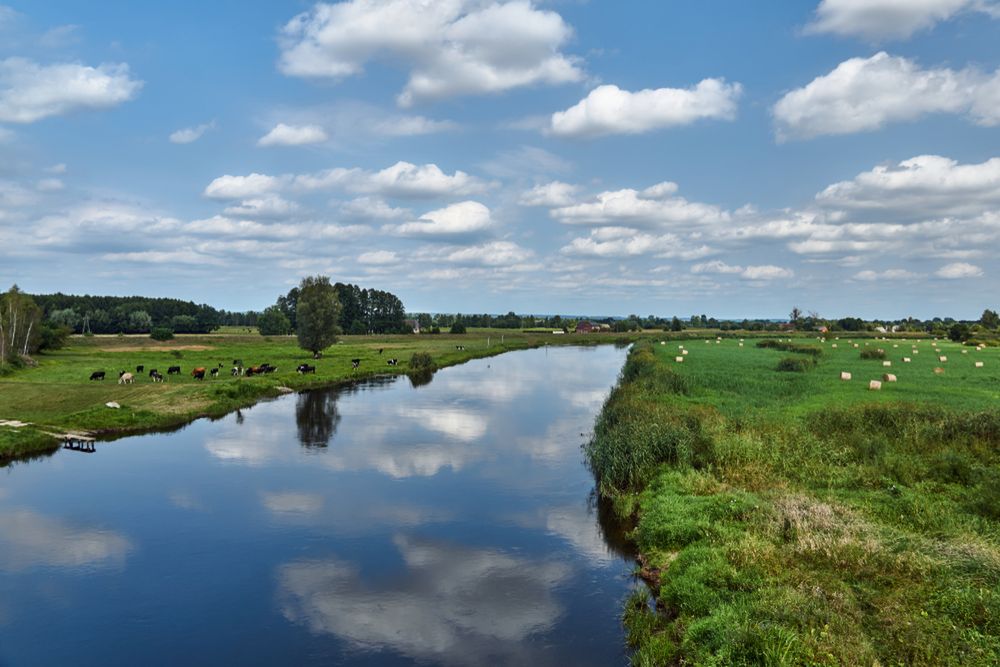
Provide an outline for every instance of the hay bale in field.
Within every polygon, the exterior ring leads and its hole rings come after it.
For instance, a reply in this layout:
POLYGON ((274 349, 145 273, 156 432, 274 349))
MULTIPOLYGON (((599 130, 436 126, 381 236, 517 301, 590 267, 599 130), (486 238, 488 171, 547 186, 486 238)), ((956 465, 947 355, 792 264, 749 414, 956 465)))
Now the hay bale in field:
POLYGON ((980 361, 975 362, 975 368, 980 368, 984 367, 984 362, 980 361))
POLYGON ((855 344, 857 343, 853 344, 854 349, 855 348, 859 348, 859 344, 855 344))
POLYGON ((684 357, 682 356, 679 356, 675 357, 675 362, 680 363, 681 363, 684 361, 684 357))
POLYGON ((882 389, 882 382, 877 380, 871 380, 869 384, 869 390, 877 391, 882 389))
POLYGON ((832 350, 833 349, 835 349, 839 346, 835 343, 831 345, 832 350))
POLYGON ((893 347, 894 348, 898 348, 898 344, 894 344, 893 347))
POLYGON ((685 349, 681 351, 683 355, 686 355, 690 352, 686 349, 685 349))
POLYGON ((841 372, 840 375, 840 379, 843 381, 850 381, 852 378, 852 374, 849 372, 841 372))
POLYGON ((911 363, 911 358, 909 357, 903 357, 902 360, 905 363, 911 363))
POLYGON ((883 374, 882 378, 883 382, 897 382, 897 378, 894 374, 890 374, 886 373, 888 374, 883 374))
POLYGON ((887 360, 882 362, 883 367, 891 367, 892 363, 891 361, 887 360))
POLYGON ((739 342, 741 343, 738 343, 738 345, 740 348, 744 347, 744 343, 743 342, 739 342))
POLYGON ((935 367, 933 371, 934 373, 939 375, 944 373, 945 369, 941 367, 935 367))
POLYGON ((964 350, 964 349, 960 352, 963 354, 968 354, 968 350, 964 350))
POLYGON ((684 349, 684 345, 678 345, 678 349, 684 350, 682 349, 684 349))
POLYGON ((660 341, 660 345, 664 345, 667 343, 664 341, 660 341))
POLYGON ((940 362, 947 362, 947 356, 940 356, 939 359, 940 362))

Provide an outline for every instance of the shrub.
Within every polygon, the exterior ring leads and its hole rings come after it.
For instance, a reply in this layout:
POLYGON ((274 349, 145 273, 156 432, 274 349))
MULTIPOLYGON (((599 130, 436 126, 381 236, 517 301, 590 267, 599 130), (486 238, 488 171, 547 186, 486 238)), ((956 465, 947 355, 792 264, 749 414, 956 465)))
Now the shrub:
POLYGON ((436 367, 430 354, 425 352, 416 352, 412 354, 409 364, 410 371, 432 370, 436 367))
POLYGON ((174 338, 173 331, 167 327, 154 327, 149 335, 152 340, 162 341, 170 340, 174 338))
POLYGON ((860 358, 866 360, 882 360, 886 358, 886 354, 885 350, 881 349, 863 349, 860 354, 860 358))
POLYGON ((464 324, 457 321, 451 326, 450 331, 451 334, 466 334, 466 328, 464 324))
POLYGON ((810 358, 800 358, 788 357, 779 361, 777 368, 778 371, 787 372, 805 372, 816 365, 815 359, 810 358))
POLYGON ((818 347, 814 346, 776 340, 771 339, 758 342, 756 347, 764 349, 775 349, 788 352, 810 355, 816 357, 822 355, 822 349, 818 347))

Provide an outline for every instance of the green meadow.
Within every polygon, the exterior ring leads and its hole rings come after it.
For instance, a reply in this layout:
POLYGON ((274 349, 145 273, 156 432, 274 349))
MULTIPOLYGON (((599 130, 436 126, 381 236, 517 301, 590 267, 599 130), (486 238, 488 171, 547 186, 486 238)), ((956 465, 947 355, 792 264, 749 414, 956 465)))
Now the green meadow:
POLYGON ((975 349, 946 341, 841 339, 794 338, 798 351, 757 347, 757 341, 637 343, 596 424, 588 456, 602 495, 611 499, 619 515, 634 522, 632 534, 640 550, 640 574, 649 584, 627 602, 624 618, 634 664, 753 665, 991 665, 1000 663, 1000 348, 975 349), (884 373, 896 374, 897 383, 883 382, 881 391, 869 391, 869 380, 881 380, 884 373), (883 349, 891 367, 860 352, 883 349))
POLYGON ((146 336, 95 335, 91 337, 73 336, 63 349, 36 356, 37 365, 0 376, 0 420, 17 420, 30 425, 16 429, 0 425, 0 460, 55 448, 59 441, 46 434, 85 433, 107 436, 180 425, 199 417, 220 415, 290 390, 333 385, 385 373, 407 374, 413 353, 429 353, 435 369, 472 359, 547 344, 590 344, 613 341, 609 336, 554 336, 550 331, 529 333, 507 330, 472 329, 465 335, 428 335, 344 336, 317 360, 298 347, 294 336, 265 337, 237 326, 204 335, 178 335, 171 341, 157 342, 146 336), (278 371, 258 377, 231 377, 232 361, 239 360, 247 366, 269 363, 278 371), (219 377, 194 380, 190 372, 196 367, 219 368, 219 377), (134 384, 118 385, 118 375, 123 369, 136 375, 134 384), (316 366, 316 374, 299 375, 295 368, 304 363, 316 366), (153 383, 147 373, 154 368, 166 377, 164 383, 153 383), (90 373, 104 370, 106 379, 89 381, 90 373), (181 374, 166 376, 169 366, 181 366, 181 374), (117 402, 121 409, 106 408, 107 402, 117 402), (359 369, 353 369, 351 359, 360 359, 359 369), (397 367, 386 364, 392 358, 398 359, 397 367), (135 373, 137 365, 144 365, 144 373, 135 373))

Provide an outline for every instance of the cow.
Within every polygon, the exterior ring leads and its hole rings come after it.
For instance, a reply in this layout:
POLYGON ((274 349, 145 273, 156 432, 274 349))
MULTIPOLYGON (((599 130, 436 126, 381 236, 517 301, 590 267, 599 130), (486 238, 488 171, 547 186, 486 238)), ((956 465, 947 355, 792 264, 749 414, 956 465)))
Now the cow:
POLYGON ((214 378, 218 376, 219 372, 219 368, 212 368, 210 372, 210 375, 214 378))
POLYGON ((358 369, 360 365, 361 360, 359 359, 352 359, 351 361, 353 370, 354 369, 358 369))
POLYGON ((169 375, 176 374, 180 374, 181 372, 181 367, 179 366, 169 366, 168 369, 167 374, 169 375))
POLYGON ((382 355, 384 350, 384 348, 379 348, 378 353, 380 355, 382 355))
POLYGON ((124 370, 120 370, 119 373, 119 378, 120 378, 128 371, 124 370))
POLYGON ((247 377, 251 377, 256 374, 260 374, 263 372, 257 367, 252 367, 252 366, 245 369, 244 375, 247 377))
POLYGON ((221 369, 225 366, 224 365, 221 361, 220 363, 219 361, 217 369, 221 369))
POLYGON ((239 376, 241 373, 241 369, 238 367, 234 366, 231 370, 231 375, 234 377, 239 376))
POLYGON ((387 365, 392 366, 396 366, 398 363, 398 359, 394 358, 387 360, 387 365))
POLYGON ((92 381, 95 380, 105 380, 105 371, 95 371, 97 372, 92 372, 89 379, 92 381))
POLYGON ((316 366, 306 364, 302 364, 297 367, 297 372, 301 374, 311 373, 315 374, 316 370, 316 366))
POLYGON ((155 369, 150 372, 150 379, 154 382, 163 382, 163 375, 158 372, 155 369))
POLYGON ((203 367, 198 367, 193 370, 191 374, 194 379, 199 380, 203 380, 205 376, 206 369, 203 367))
POLYGON ((131 384, 134 382, 134 378, 133 373, 125 372, 120 375, 118 383, 121 384, 131 384))
POLYGON ((152 377, 159 374, 157 369, 151 369, 148 374, 151 378, 152 377))
POLYGON ((136 368, 136 374, 140 374, 144 372, 144 365, 137 365, 136 368))
POLYGON ((263 373, 272 373, 278 369, 268 363, 262 363, 257 368, 258 372, 263 373))
POLYGON ((240 367, 244 366, 242 360, 238 359, 234 359, 233 362, 233 366, 240 367))

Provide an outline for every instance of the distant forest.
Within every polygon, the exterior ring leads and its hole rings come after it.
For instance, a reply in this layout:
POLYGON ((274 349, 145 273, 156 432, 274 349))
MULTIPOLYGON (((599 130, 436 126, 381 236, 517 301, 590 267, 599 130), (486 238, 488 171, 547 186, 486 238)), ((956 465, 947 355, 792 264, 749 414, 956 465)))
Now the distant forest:
MULTIPOLYGON (((208 333, 222 326, 257 327, 264 313, 256 311, 229 311, 217 309, 209 305, 169 298, 97 296, 79 296, 57 293, 46 295, 28 295, 42 311, 45 322, 53 326, 65 328, 75 333, 114 334, 120 333, 133 334, 149 333, 155 328, 165 328, 175 333, 208 333)), ((413 331, 404 324, 405 310, 400 299, 392 293, 375 289, 365 289, 353 284, 335 283, 335 287, 341 306, 339 325, 342 332, 353 334, 376 333, 403 333, 413 331)), ((293 288, 288 294, 280 296, 275 306, 287 319, 289 326, 283 333, 291 333, 295 327, 295 310, 298 288, 293 288)))

